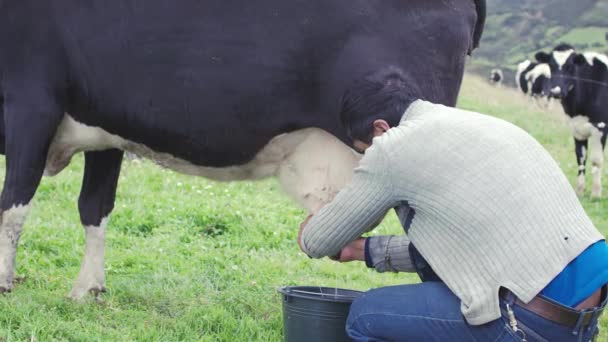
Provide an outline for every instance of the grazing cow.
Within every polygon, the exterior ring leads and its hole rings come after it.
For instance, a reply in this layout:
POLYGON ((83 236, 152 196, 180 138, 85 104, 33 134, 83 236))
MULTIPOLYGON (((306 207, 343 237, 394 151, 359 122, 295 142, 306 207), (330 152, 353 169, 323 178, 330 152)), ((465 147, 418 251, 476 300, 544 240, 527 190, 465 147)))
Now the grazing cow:
POLYGON ((560 44, 551 53, 541 52, 537 53, 536 58, 539 62, 548 63, 552 72, 551 85, 551 95, 560 99, 565 112, 570 118, 570 127, 574 136, 577 161, 579 166, 577 186, 577 192, 582 195, 585 189, 585 172, 589 140, 591 143, 591 157, 593 181, 591 196, 595 198, 601 197, 602 189, 601 180, 604 157, 603 152, 605 147, 608 130, 606 126, 608 122, 608 56, 593 52, 589 52, 582 54, 576 52, 572 46, 565 44, 560 44))
POLYGON ((517 65, 516 81, 517 87, 537 105, 542 108, 549 108, 551 105, 552 97, 550 94, 550 79, 551 75, 549 66, 545 63, 537 63, 526 60, 517 65))
POLYGON ((530 71, 525 74, 525 79, 528 85, 528 88, 531 96, 536 99, 541 98, 550 98, 550 84, 551 72, 548 64, 544 63, 539 63, 534 66, 530 71))
POLYGON ((537 63, 526 60, 518 64, 516 75, 516 85, 523 93, 532 97, 544 97, 549 96, 550 92, 549 90, 550 84, 549 80, 551 76, 549 65, 542 63, 537 63))
POLYGON ((528 82, 526 81, 525 76, 536 64, 531 62, 530 60, 525 60, 518 64, 515 80, 516 87, 522 91, 523 93, 527 95, 529 90, 528 86, 528 82))
POLYGON ((0 0, 0 65, 5 137, 6 176, 0 200, 0 293, 12 290, 17 246, 23 223, 44 171, 51 176, 63 170, 74 153, 85 151, 85 172, 78 206, 86 235, 85 257, 70 297, 79 299, 88 292, 96 294, 104 290, 105 276, 103 263, 106 223, 112 209, 123 151, 133 152, 179 172, 225 181, 277 176, 286 191, 312 213, 330 200, 345 185, 358 161, 339 119, 343 101, 364 101, 362 86, 368 93, 370 84, 378 91, 397 85, 414 90, 426 100, 452 106, 456 103, 467 55, 478 45, 485 21, 485 0, 408 1, 380 0, 263 0, 251 2, 224 0, 141 1, 63 0, 0 0))
POLYGON ((490 82, 495 85, 499 86, 502 85, 502 82, 504 78, 503 73, 501 69, 492 69, 490 73, 490 82))

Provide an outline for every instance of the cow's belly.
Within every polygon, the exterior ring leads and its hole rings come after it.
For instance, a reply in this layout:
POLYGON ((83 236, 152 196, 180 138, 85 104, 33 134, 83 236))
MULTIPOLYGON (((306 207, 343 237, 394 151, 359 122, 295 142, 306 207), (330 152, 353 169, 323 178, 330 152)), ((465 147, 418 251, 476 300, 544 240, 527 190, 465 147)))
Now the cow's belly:
POLYGON ((284 189, 297 202, 309 211, 314 212, 331 200, 350 179, 354 168, 358 163, 360 156, 334 136, 321 129, 308 128, 276 136, 247 164, 219 168, 196 165, 186 160, 175 157, 170 154, 155 151, 146 146, 109 133, 101 128, 88 126, 76 121, 70 116, 66 115, 57 131, 49 150, 44 174, 52 176, 58 173, 69 164, 72 157, 76 152, 102 150, 114 148, 134 153, 151 160, 163 167, 185 174, 203 177, 219 181, 252 180, 275 176, 278 177, 284 189))

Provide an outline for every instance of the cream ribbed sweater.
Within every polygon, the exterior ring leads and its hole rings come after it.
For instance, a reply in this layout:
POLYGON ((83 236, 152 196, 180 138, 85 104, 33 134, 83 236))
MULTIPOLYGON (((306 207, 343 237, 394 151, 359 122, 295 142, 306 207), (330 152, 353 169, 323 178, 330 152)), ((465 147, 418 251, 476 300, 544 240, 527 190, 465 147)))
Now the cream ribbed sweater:
MULTIPOLYGON (((593 243, 604 239, 587 216, 567 179, 547 151, 525 131, 505 121, 478 113, 470 112, 418 100, 408 108, 400 124, 374 140, 372 146, 366 152, 350 184, 328 205, 318 212, 304 229, 302 237, 304 248, 310 256, 318 258, 337 254, 341 248, 367 231, 390 209, 406 201, 415 212, 408 237, 438 275, 460 299, 462 312, 469 324, 478 325, 500 318, 498 290, 501 286, 507 288, 524 302, 530 301, 573 259, 593 243)), ((407 248, 407 238, 397 237, 391 243, 393 249, 407 248)), ((412 265, 401 265, 406 270, 412 265)))

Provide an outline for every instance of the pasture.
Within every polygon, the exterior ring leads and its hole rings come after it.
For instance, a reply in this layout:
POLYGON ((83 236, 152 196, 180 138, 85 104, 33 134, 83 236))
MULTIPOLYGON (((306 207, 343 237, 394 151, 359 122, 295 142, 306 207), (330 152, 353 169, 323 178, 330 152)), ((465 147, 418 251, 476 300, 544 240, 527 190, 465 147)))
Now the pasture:
MULTIPOLYGON (((84 248, 84 232, 79 222, 76 202, 80 187, 83 164, 80 156, 59 176, 44 179, 25 227, 17 257, 17 275, 24 278, 12 293, 0 298, 0 341, 279 341, 282 337, 281 300, 275 289, 287 285, 307 285, 334 286, 363 290, 379 286, 415 282, 417 277, 405 274, 379 274, 359 264, 338 264, 329 260, 310 260, 299 251, 296 243, 297 227, 306 215, 280 192, 274 180, 223 184, 181 175, 161 169, 150 162, 124 162, 115 207, 107 232, 106 266, 108 291, 100 304, 89 298, 85 303, 75 303, 65 299, 79 270, 84 248)), ((524 128, 539 140, 558 161, 574 185, 577 170, 572 137, 559 114, 561 107, 557 104, 552 112, 542 111, 527 102, 514 90, 494 88, 481 79, 467 76, 458 106, 502 117, 524 128)), ((588 191, 582 202, 595 223, 604 234, 608 234, 608 199, 590 201, 588 191)), ((402 230, 392 214, 373 234, 401 234, 402 230)), ((602 342, 607 340, 608 318, 604 316, 602 342)))

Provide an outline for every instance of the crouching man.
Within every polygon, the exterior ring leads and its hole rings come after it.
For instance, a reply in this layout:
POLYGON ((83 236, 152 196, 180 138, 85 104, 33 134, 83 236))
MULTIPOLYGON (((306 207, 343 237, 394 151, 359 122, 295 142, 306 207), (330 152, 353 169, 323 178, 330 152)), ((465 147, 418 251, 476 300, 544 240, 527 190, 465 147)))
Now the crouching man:
POLYGON ((353 303, 346 327, 348 334, 357 341, 590 341, 597 332, 598 320, 607 302, 608 266, 608 246, 585 212, 567 179, 547 151, 525 131, 505 121, 481 114, 452 108, 423 101, 404 81, 402 73, 393 69, 372 75, 355 85, 344 97, 342 120, 358 150, 365 153, 350 184, 329 204, 301 225, 298 242, 305 253, 314 258, 330 256, 343 262, 359 260, 380 272, 417 272, 425 281, 419 284, 379 288, 367 292, 353 303), (391 208, 395 208, 407 235, 362 238, 391 208))

